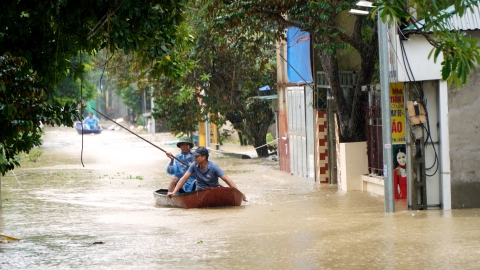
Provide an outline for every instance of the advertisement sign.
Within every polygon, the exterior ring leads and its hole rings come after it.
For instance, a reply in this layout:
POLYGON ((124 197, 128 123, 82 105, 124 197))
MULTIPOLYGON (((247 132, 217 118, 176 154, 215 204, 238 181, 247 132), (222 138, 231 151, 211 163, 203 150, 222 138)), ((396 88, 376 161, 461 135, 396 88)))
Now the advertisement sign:
POLYGON ((392 136, 392 144, 405 144, 405 123, 404 94, 403 83, 390 83, 390 102, 391 118, 392 132, 391 130, 392 136))
POLYGON ((393 169, 394 195, 394 199, 407 199, 407 184, 406 161, 407 163, 405 144, 405 117, 404 94, 403 83, 390 83, 390 98, 392 141, 392 148, 394 171, 393 169))

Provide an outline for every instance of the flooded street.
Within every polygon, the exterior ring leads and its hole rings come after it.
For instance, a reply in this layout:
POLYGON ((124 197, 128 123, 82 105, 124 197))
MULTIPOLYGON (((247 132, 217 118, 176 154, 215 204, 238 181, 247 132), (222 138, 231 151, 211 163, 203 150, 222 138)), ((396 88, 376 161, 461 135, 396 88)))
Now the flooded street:
MULTIPOLYGON (((150 269, 157 268, 180 269, 404 269, 480 269, 480 209, 444 211, 440 210, 418 211, 405 211, 405 205, 398 204, 396 213, 384 213, 384 199, 364 192, 338 192, 336 185, 321 185, 310 180, 294 177, 279 171, 277 162, 259 159, 238 159, 215 153, 210 156, 230 177, 249 200, 240 207, 209 209, 180 209, 155 207, 152 191, 167 187, 170 178, 164 171, 168 160, 163 152, 125 131, 105 131, 100 135, 84 135, 83 140, 83 167, 81 162, 82 138, 73 128, 46 128, 42 154, 36 163, 22 160, 22 167, 2 177, 2 194, 3 208, 0 212, 0 234, 21 238, 19 242, 0 244, 0 269, 150 269)), ((160 133, 154 137, 148 134, 141 135, 167 151, 178 152, 178 147, 167 144, 175 139, 172 135, 160 133)))

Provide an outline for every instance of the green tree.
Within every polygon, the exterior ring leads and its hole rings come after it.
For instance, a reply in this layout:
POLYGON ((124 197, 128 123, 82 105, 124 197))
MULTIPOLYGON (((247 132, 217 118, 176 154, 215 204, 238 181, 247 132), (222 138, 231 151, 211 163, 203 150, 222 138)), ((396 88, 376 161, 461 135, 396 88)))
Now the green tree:
MULTIPOLYGON (((257 94, 257 89, 268 84, 272 85, 275 79, 275 54, 271 46, 275 39, 273 31, 255 32, 239 32, 234 29, 224 30, 224 19, 217 17, 218 20, 206 20, 206 16, 209 9, 213 8, 214 3, 197 3, 187 13, 187 19, 196 38, 193 46, 183 56, 194 61, 195 65, 185 74, 180 83, 164 81, 160 84, 166 86, 161 93, 162 97, 173 97, 178 103, 172 102, 167 106, 164 98, 156 98, 158 112, 171 113, 167 118, 183 125, 192 125, 207 119, 219 126, 223 125, 226 120, 230 120, 236 129, 246 135, 250 142, 257 147, 265 144, 267 131, 273 120, 274 115, 268 102, 249 99, 257 94), (178 107, 183 113, 175 111, 178 107)), ((257 149, 257 153, 260 157, 269 155, 267 147, 257 149)))
POLYGON ((63 104, 48 95, 53 91, 45 89, 43 85, 38 83, 39 79, 35 74, 31 74, 22 68, 26 63, 25 59, 18 57, 13 57, 8 54, 4 54, 0 59, 0 125, 3 129, 0 133, 0 171, 3 176, 8 170, 13 170, 15 166, 19 166, 16 156, 22 152, 28 153, 33 147, 41 145, 41 138, 42 132, 41 127, 42 123, 46 125, 62 125, 73 126, 73 119, 80 117, 74 103, 68 103, 63 104))
MULTIPOLYGON (((215 0, 209 11, 209 19, 215 21, 222 18, 224 32, 232 31, 238 34, 246 32, 259 34, 274 30, 278 39, 284 39, 285 30, 290 27, 297 27, 311 34, 317 56, 329 82, 330 87, 336 106, 341 137, 345 142, 361 141, 366 139, 365 128, 365 112, 363 108, 363 97, 360 86, 372 83, 375 71, 375 66, 378 56, 378 42, 376 25, 372 19, 360 16, 349 16, 346 11, 355 6, 355 1, 333 1, 329 0, 307 1, 282 0, 278 1, 260 0, 233 1, 215 0), (352 49, 357 52, 360 58, 360 70, 357 77, 357 83, 351 101, 344 96, 340 82, 338 56, 352 49)), ((274 48, 273 43, 269 47, 274 48)))
POLYGON ((7 74, 2 73, 3 97, 0 104, 0 119, 10 123, 3 123, 3 127, 13 127, 13 131, 3 133, 0 142, 6 159, 1 158, 2 174, 18 165, 14 160, 14 156, 19 150, 28 152, 32 147, 39 144, 38 122, 63 124, 73 126, 73 120, 79 120, 81 115, 72 111, 78 106, 71 102, 61 103, 56 100, 60 97, 54 88, 70 74, 82 74, 87 66, 83 63, 72 68, 70 60, 81 53, 92 55, 103 49, 108 53, 108 57, 120 51, 126 54, 133 53, 140 54, 145 61, 164 57, 175 46, 177 27, 183 20, 182 9, 187 1, 159 1, 111 0, 59 1, 55 0, 31 1, 0 1, 2 27, 0 27, 0 54, 7 52, 14 57, 4 56, 2 63, 7 74), (17 81, 22 81, 25 86, 17 86, 17 81), (27 86, 32 93, 28 93, 27 86))
POLYGON ((157 118, 165 119, 167 128, 174 133, 189 133, 196 130, 198 123, 203 117, 200 112, 200 106, 195 103, 193 96, 194 91, 183 84, 183 79, 191 70, 194 65, 194 60, 190 59, 189 53, 193 44, 193 37, 191 32, 191 28, 188 23, 181 23, 177 29, 177 36, 175 41, 175 45, 164 57, 153 59, 147 58, 142 54, 118 54, 114 56, 108 69, 109 74, 113 77, 119 90, 119 95, 127 105, 135 111, 141 112, 141 103, 140 96, 145 93, 155 99, 155 108, 152 115, 157 118))
POLYGON ((79 104, 84 100, 93 100, 96 96, 96 85, 91 82, 87 77, 91 74, 95 67, 95 64, 92 57, 88 55, 83 54, 80 56, 72 57, 71 61, 71 66, 65 78, 56 86, 55 91, 56 89, 55 96, 57 97, 63 102, 70 101, 79 104), (83 70, 86 72, 76 73, 75 72, 81 64, 83 66, 83 70))
POLYGON ((139 89, 137 89, 132 86, 128 86, 128 87, 121 88, 117 88, 116 92, 119 97, 123 100, 124 104, 130 108, 135 114, 141 114, 142 112, 142 97, 143 91, 139 89))
POLYGON ((155 89, 155 103, 154 116, 166 120, 166 127, 172 132, 176 134, 184 133, 185 135, 198 129, 198 123, 206 120, 206 113, 196 99, 195 89, 185 85, 180 85, 184 82, 174 82, 164 77, 159 79, 155 89))
MULTIPOLYGON (((136 82, 140 88, 154 89, 155 106, 154 117, 166 119, 168 129, 175 133, 187 133, 196 130, 199 122, 207 120, 221 126, 230 115, 238 115, 242 119, 235 123, 235 128, 244 133, 255 146, 266 144, 266 132, 273 120, 274 115, 267 102, 251 100, 250 97, 257 95, 257 89, 262 86, 273 83, 275 78, 275 52, 271 47, 275 40, 273 31, 255 32, 224 31, 224 19, 205 21, 208 9, 213 8, 214 3, 204 4, 199 1, 185 9, 186 23, 179 27, 177 45, 168 56, 148 62, 138 57, 117 56, 115 66, 122 67, 115 71, 112 70, 121 85, 127 85, 136 82), (173 66, 168 73, 162 69, 167 66, 173 66)), ((259 156, 267 156, 269 150, 265 147, 257 150, 259 156)))
MULTIPOLYGON (((260 21, 256 21, 258 26, 265 26, 262 31, 249 30, 248 28, 229 28, 226 22, 224 10, 216 9, 216 2, 206 2, 194 14, 203 14, 192 22, 197 37, 194 55, 197 64, 186 81, 191 87, 198 86, 204 91, 201 97, 206 111, 210 112, 209 117, 211 122, 221 125, 228 119, 236 129, 246 135, 250 142, 256 147, 266 144, 266 135, 269 127, 273 122, 274 114, 268 102, 250 98, 257 95, 257 89, 265 85, 273 85, 276 78, 276 68, 274 44, 275 40, 275 33, 260 21)), ((263 157, 269 155, 267 146, 256 149, 258 156, 263 157)))

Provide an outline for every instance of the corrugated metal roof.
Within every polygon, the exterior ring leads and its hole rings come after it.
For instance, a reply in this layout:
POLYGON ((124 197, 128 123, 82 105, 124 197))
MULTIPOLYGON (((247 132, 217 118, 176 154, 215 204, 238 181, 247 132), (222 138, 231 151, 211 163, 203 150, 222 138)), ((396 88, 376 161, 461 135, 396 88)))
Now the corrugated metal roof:
MULTIPOLYGON (((475 30, 480 29, 480 6, 472 6, 473 11, 469 8, 466 9, 465 14, 461 17, 457 14, 455 9, 453 5, 448 8, 440 12, 443 13, 456 14, 447 20, 447 25, 450 30, 475 30)), ((415 25, 410 25, 402 30, 407 32, 415 31, 421 31, 425 22, 426 21, 422 20, 417 24, 420 30, 416 29, 415 25)))

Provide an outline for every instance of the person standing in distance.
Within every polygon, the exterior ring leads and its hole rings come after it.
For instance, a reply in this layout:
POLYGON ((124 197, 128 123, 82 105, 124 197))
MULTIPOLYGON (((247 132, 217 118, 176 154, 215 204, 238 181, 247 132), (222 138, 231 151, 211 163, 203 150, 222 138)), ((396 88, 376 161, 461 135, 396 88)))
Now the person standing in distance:
POLYGON ((193 154, 194 155, 195 163, 191 164, 188 170, 178 182, 172 192, 168 192, 166 196, 171 196, 176 194, 180 189, 188 178, 193 175, 196 177, 196 191, 201 190, 205 188, 212 187, 220 187, 219 183, 218 178, 220 178, 227 183, 229 187, 237 188, 234 182, 221 170, 219 166, 212 162, 208 160, 209 154, 208 150, 203 147, 198 147, 193 154))
MULTIPOLYGON (((174 158, 171 152, 166 152, 166 154, 171 160, 166 167, 166 172, 173 176, 171 180, 168 188, 168 192, 172 192, 177 184, 180 178, 182 178, 189 167, 183 164, 174 158)), ((193 146, 192 140, 187 136, 182 136, 176 146, 181 149, 181 152, 176 155, 175 157, 190 165, 194 163, 194 157, 190 150, 193 146)), ((181 188, 176 191, 185 192, 189 192, 194 191, 195 183, 196 182, 195 175, 193 175, 187 179, 181 188)))

